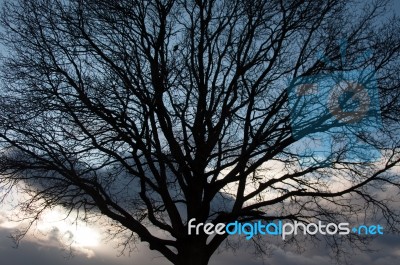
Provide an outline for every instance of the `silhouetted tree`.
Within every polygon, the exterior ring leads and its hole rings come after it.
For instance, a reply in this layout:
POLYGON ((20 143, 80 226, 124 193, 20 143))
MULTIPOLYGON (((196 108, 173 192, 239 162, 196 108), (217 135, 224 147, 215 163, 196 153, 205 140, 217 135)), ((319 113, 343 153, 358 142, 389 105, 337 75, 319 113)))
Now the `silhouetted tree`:
MULTIPOLYGON (((108 216, 122 232, 131 231, 126 243, 137 236, 176 265, 205 265, 228 235, 188 234, 187 221, 221 223, 258 220, 342 221, 371 209, 386 220, 388 229, 397 229, 399 217, 389 201, 395 192, 381 192, 400 185, 395 168, 399 165, 399 74, 400 29, 399 19, 384 11, 388 1, 372 1, 362 4, 350 1, 280 0, 195 0, 106 1, 100 0, 7 0, 2 13, 3 44, 0 128, 0 182, 4 190, 23 184, 20 188, 30 196, 23 207, 35 220, 44 209, 59 205, 88 214, 108 216), (316 138, 321 136, 323 154, 316 152, 316 138), (327 96, 333 89, 338 92, 327 96)), ((333 240, 338 241, 354 238, 350 235, 333 240)))

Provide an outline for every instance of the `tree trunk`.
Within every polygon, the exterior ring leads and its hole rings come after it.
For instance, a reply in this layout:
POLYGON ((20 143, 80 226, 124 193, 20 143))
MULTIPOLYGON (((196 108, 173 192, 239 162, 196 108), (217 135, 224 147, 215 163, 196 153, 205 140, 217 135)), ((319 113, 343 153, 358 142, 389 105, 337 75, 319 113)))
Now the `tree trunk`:
POLYGON ((202 240, 198 238, 190 238, 192 239, 182 242, 181 246, 178 251, 178 256, 177 261, 173 264, 176 265, 207 265, 209 261, 210 257, 210 256, 207 252, 206 248, 206 244, 205 240, 202 240))

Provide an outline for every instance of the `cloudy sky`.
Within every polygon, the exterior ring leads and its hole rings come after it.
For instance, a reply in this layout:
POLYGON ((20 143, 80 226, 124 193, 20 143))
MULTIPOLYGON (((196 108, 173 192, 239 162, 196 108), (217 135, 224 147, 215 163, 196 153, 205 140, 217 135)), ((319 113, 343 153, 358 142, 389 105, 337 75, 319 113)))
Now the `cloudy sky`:
MULTIPOLYGON (((3 217, 0 220, 0 263, 6 265, 24 265, 28 263, 32 265, 44 265, 48 264, 69 265, 75 264, 84 265, 107 265, 111 264, 120 265, 138 264, 143 265, 159 265, 170 264, 157 253, 149 251, 145 245, 139 244, 136 250, 129 255, 119 256, 119 250, 116 246, 116 242, 110 241, 106 242, 101 240, 101 229, 95 226, 73 226, 61 221, 56 211, 45 216, 34 229, 37 232, 28 234, 20 244, 18 248, 14 248, 13 240, 9 237, 16 226, 3 217), (65 249, 65 242, 71 235, 74 239, 73 252, 71 257, 69 250, 65 249)), ((214 256, 210 264, 214 265, 221 264, 239 265, 244 264, 248 265, 275 264, 284 265, 288 264, 309 265, 324 265, 333 264, 334 260, 330 259, 328 250, 323 243, 318 248, 314 245, 308 245, 303 253, 298 253, 289 249, 283 250, 273 244, 277 241, 267 239, 263 242, 270 245, 271 253, 262 259, 253 255, 250 250, 244 247, 239 249, 234 253, 230 251, 225 251, 214 256)), ((349 257, 349 263, 356 265, 389 265, 396 264, 400 258, 400 237, 396 235, 387 234, 375 238, 369 246, 375 251, 369 252, 354 252, 349 257)))
MULTIPOLYGON (((17 224, 7 221, 11 214, 8 207, 3 205, 0 209, 0 265, 45 265, 49 264, 68 265, 108 265, 112 264, 119 265, 159 265, 170 264, 157 253, 151 251, 143 244, 138 244, 137 249, 128 255, 119 255, 121 249, 117 248, 117 242, 104 240, 101 231, 101 227, 83 225, 75 226, 61 220, 60 216, 57 211, 49 212, 37 225, 35 229, 24 238, 16 249, 10 234, 17 228, 17 224), (73 251, 71 256, 69 251, 65 247, 65 242, 73 237, 73 251)), ((334 260, 329 257, 329 253, 324 244, 306 246, 305 251, 300 253, 287 249, 283 250, 266 239, 264 243, 270 245, 271 253, 263 259, 252 255, 250 249, 240 248, 234 253, 230 251, 224 251, 213 256, 210 265, 223 265, 227 264, 234 265, 259 265, 263 264, 278 265, 294 264, 301 265, 323 265, 334 264, 334 260)), ((366 252, 355 252, 349 256, 349 263, 355 265, 388 265, 397 264, 400 259, 400 235, 386 234, 374 239, 369 246, 374 251, 366 252)), ((400 0, 393 0, 393 10, 400 14, 400 0)))

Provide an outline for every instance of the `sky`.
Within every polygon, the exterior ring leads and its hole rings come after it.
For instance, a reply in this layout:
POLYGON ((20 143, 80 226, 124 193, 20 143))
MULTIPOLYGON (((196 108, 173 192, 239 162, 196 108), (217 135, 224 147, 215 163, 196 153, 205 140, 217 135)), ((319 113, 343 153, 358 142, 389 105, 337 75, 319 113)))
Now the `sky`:
MULTIPOLYGON (((117 248, 118 242, 105 240, 102 232, 102 228, 95 225, 85 225, 75 226, 60 220, 60 214, 56 211, 50 212, 38 223, 37 227, 24 238, 16 249, 10 235, 18 226, 7 219, 12 214, 7 206, 2 205, 0 209, 0 265, 45 265, 49 264, 68 265, 107 265, 111 264, 120 265, 165 265, 170 264, 159 253, 149 250, 146 245, 139 243, 131 254, 120 255, 121 248, 117 248), (65 242, 73 237, 72 256, 69 250, 65 248, 65 242)), ((264 243, 270 245, 271 253, 263 259, 252 254, 250 249, 240 247, 236 252, 228 251, 222 251, 212 257, 210 265, 223 265, 227 264, 234 265, 259 265, 263 264, 276 265, 294 264, 299 265, 329 265, 335 262, 329 255, 329 251, 324 244, 314 245, 306 244, 304 252, 299 253, 289 248, 284 250, 266 238, 264 243)), ((400 259, 400 235, 385 234, 374 239, 369 246, 374 251, 366 252, 355 252, 349 256, 349 263, 355 265, 388 265, 397 264, 400 259)), ((400 15, 400 0, 393 0, 393 10, 400 15)))
MULTIPOLYGON (((77 231, 75 226, 66 227, 49 219, 45 219, 42 225, 38 225, 39 229, 43 234, 39 232, 29 234, 23 239, 18 248, 13 247, 13 241, 8 237, 15 227, 3 218, 0 221, 0 263, 4 265, 25 265, 29 261, 29 265, 44 265, 48 264, 69 265, 107 265, 111 264, 120 265, 165 265, 170 264, 156 252, 152 252, 143 244, 137 245, 137 249, 129 255, 117 256, 119 252, 115 247, 117 242, 102 242, 100 236, 101 228, 93 226, 87 231, 77 231), (67 249, 63 248, 66 231, 72 233, 76 239, 77 243, 74 247, 72 254, 67 249), (83 238, 79 237, 83 232, 83 238)), ((335 261, 330 258, 328 249, 322 244, 316 245, 309 245, 304 252, 298 253, 290 249, 283 249, 273 244, 277 241, 266 239, 263 243, 270 245, 271 255, 264 257, 264 260, 252 254, 249 249, 239 248, 236 252, 226 251, 213 256, 210 265, 224 264, 237 265, 259 265, 263 264, 278 265, 294 264, 301 265, 333 265, 335 261)), ((398 235, 385 234, 385 235, 374 239, 370 246, 375 251, 362 253, 356 251, 349 256, 349 263, 356 265, 389 265, 396 264, 400 258, 400 239, 398 235)))

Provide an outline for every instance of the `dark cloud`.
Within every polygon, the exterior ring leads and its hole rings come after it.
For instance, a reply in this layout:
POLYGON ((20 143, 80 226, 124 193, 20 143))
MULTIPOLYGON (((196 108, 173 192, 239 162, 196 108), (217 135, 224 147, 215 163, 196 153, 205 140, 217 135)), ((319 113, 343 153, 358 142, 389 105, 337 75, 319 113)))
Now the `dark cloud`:
POLYGON ((10 236, 13 230, 0 227, 0 265, 55 265, 111 265, 171 265, 167 261, 158 254, 149 250, 144 244, 138 246, 138 249, 133 252, 129 255, 118 256, 119 252, 113 248, 113 244, 104 244, 94 249, 94 256, 89 257, 85 251, 79 251, 75 250, 71 253, 60 241, 59 231, 55 229, 48 234, 45 240, 27 236, 27 238, 23 239, 17 248, 13 247, 16 246, 10 236))
MULTIPOLYGON (((233 265, 260 265, 264 264, 269 265, 328 265, 337 264, 335 260, 330 257, 328 248, 322 243, 318 245, 312 245, 306 241, 303 242, 306 244, 304 252, 298 253, 290 248, 285 251, 273 245, 271 255, 262 259, 248 253, 245 253, 241 250, 234 253, 228 252, 218 256, 214 256, 210 265, 226 264, 233 265)), ((357 250, 346 250, 351 253, 347 258, 348 264, 357 265, 390 265, 397 264, 400 259, 400 235, 384 235, 374 239, 368 247, 373 250, 366 252, 361 252, 357 250)), ((267 240, 265 243, 268 244, 267 240)))
MULTIPOLYGON (((51 246, 50 244, 44 245, 40 243, 29 240, 23 240, 20 244, 18 248, 15 248, 13 241, 9 238, 11 230, 5 229, 0 229, 0 264, 5 265, 44 265, 48 264, 69 265, 75 264, 84 265, 102 265, 117 264, 111 258, 107 260, 103 258, 89 258, 85 255, 80 253, 75 253, 75 256, 71 257, 70 256, 68 251, 63 249, 55 244, 55 246, 51 246)), ((51 235, 49 243, 55 243, 55 238, 51 235)))

